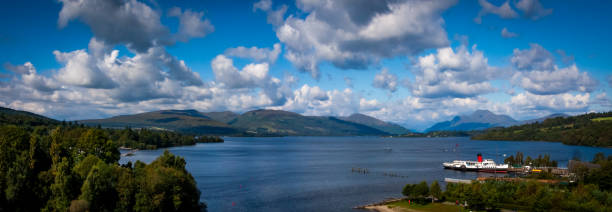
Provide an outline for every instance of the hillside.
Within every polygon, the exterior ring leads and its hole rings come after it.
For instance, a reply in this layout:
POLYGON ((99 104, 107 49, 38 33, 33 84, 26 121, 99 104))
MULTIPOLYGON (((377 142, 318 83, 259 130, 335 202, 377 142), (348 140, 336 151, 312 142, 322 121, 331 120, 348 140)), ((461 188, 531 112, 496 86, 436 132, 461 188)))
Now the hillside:
POLYGON ((43 116, 29 112, 25 111, 14 110, 9 108, 0 107, 0 124, 9 124, 20 125, 35 126, 46 125, 59 124, 60 122, 56 120, 43 116))
POLYGON ((498 115, 491 112, 487 110, 478 110, 473 113, 468 115, 456 116, 450 121, 440 122, 435 124, 431 127, 426 130, 426 132, 437 131, 464 131, 481 130, 493 127, 504 126, 509 126, 514 125, 519 123, 519 122, 506 115, 498 115))
POLYGON ((365 125, 379 130, 385 132, 389 134, 394 134, 396 135, 409 133, 409 130, 399 125, 392 123, 382 121, 373 117, 358 113, 356 113, 346 117, 338 117, 338 119, 365 125))
POLYGON ((288 135, 315 136, 336 136, 359 135, 384 135, 389 134, 382 131, 364 125, 343 120, 333 117, 307 116, 303 116, 299 114, 291 112, 275 110, 255 110, 244 113, 229 123, 229 124, 250 134, 255 135, 279 135, 283 136, 288 135))
POLYGON ((568 117, 568 115, 561 113, 556 113, 547 116, 535 119, 533 119, 521 121, 519 122, 521 123, 515 125, 519 125, 524 124, 529 124, 537 122, 542 122, 547 119, 561 117, 568 117))
POLYGON ((83 120, 78 122, 92 126, 99 125, 109 128, 123 128, 127 126, 134 128, 144 128, 163 129, 192 134, 214 134, 218 135, 223 134, 233 134, 238 133, 234 128, 224 123, 212 119, 195 110, 163 110, 159 111, 156 111, 131 115, 125 115, 117 116, 105 119, 83 120))
POLYGON ((608 147, 612 146, 612 117, 612 112, 607 112, 603 113, 592 113, 583 115, 567 117, 559 117, 547 119, 542 122, 521 125, 502 128, 496 128, 490 129, 481 134, 473 136, 472 139, 483 140, 518 140, 523 141, 527 140, 536 141, 553 141, 571 145, 602 146, 608 147))
POLYGON ((214 120, 220 122, 224 123, 228 123, 233 120, 239 116, 239 114, 229 111, 224 111, 222 112, 202 112, 201 114, 214 120))

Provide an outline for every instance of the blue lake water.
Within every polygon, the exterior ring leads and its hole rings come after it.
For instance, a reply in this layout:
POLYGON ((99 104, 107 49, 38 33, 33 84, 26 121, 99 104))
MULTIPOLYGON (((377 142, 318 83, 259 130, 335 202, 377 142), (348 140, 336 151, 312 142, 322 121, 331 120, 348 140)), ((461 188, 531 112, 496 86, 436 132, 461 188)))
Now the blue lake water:
MULTIPOLYGON (((612 154, 612 149, 564 145, 560 143, 540 142, 477 141, 462 137, 456 138, 391 138, 369 137, 281 137, 277 138, 225 138, 225 143, 200 144, 189 146, 169 148, 171 152, 186 159, 188 169, 197 181, 198 187, 202 192, 201 200, 207 203, 210 211, 354 211, 351 207, 383 200, 390 197, 399 197, 404 184, 424 181, 443 181, 445 177, 468 179, 475 179, 480 173, 444 170, 440 163, 456 159, 476 160, 476 153, 482 153, 485 158, 502 162, 505 154, 509 155, 521 151, 526 156, 536 157, 540 154, 547 153, 562 166, 566 166, 569 159, 576 157, 590 161, 595 153, 603 152, 607 155, 612 154), (369 170, 368 174, 353 172, 352 168, 365 168, 369 170)), ((139 160, 149 163, 162 153, 163 150, 137 151, 134 156, 121 158, 121 163, 139 160)))

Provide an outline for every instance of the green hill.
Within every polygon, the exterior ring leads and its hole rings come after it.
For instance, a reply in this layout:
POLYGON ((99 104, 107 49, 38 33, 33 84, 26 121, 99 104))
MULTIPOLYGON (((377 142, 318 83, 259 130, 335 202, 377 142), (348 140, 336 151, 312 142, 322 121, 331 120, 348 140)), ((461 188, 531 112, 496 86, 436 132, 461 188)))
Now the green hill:
POLYGON ((576 116, 550 118, 540 122, 502 128, 496 128, 490 129, 481 134, 475 135, 471 139, 484 140, 516 140, 547 141, 563 142, 564 144, 575 145, 598 146, 603 146, 608 147, 612 146, 612 112, 606 112, 602 113, 592 113, 576 116))
POLYGON ((239 114, 229 111, 224 111, 222 112, 202 112, 201 114, 210 118, 217 121, 224 123, 228 123, 233 120, 239 116, 239 114))
POLYGON ((156 111, 131 115, 125 115, 117 116, 105 119, 83 120, 78 122, 92 126, 99 125, 109 128, 122 128, 126 127, 139 128, 147 128, 156 129, 177 131, 177 132, 193 134, 204 134, 221 135, 234 134, 238 133, 234 128, 224 123, 212 119, 195 110, 162 110, 160 111, 156 111))
POLYGON ((410 133, 411 131, 399 125, 392 123, 387 122, 377 119, 373 117, 358 113, 356 113, 346 117, 337 117, 339 119, 356 123, 365 125, 379 130, 391 134, 398 135, 410 133))
POLYGON ((60 122, 56 120, 43 116, 29 112, 25 111, 14 110, 9 108, 0 107, 0 123, 3 124, 24 125, 31 126, 50 125, 59 124, 60 122))
POLYGON ((87 120, 78 121, 91 126, 100 125, 107 128, 122 128, 126 127, 139 128, 148 128, 162 130, 170 130, 184 133, 195 134, 262 136, 320 136, 381 135, 398 134, 407 130, 401 126, 384 122, 365 115, 354 115, 347 117, 305 116, 291 112, 276 110, 257 110, 246 112, 240 115, 229 111, 221 112, 199 112, 195 110, 164 110, 131 115, 117 116, 105 119, 87 120))
POLYGON ((291 112, 275 110, 255 110, 244 113, 229 123, 230 125, 242 130, 251 135, 276 135, 285 136, 290 135, 313 136, 337 136, 360 135, 386 135, 388 133, 360 124, 343 120, 333 117, 311 116, 305 116, 291 112))

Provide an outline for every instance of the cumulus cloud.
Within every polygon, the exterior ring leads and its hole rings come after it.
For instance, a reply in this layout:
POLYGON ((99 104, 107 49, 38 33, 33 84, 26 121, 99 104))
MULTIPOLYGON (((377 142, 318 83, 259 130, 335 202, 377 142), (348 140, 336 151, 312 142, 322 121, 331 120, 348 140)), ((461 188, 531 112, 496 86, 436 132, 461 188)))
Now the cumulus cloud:
POLYGON ((611 88, 612 86, 612 75, 609 75, 608 78, 608 84, 611 88))
POLYGON ((96 37, 109 44, 124 44, 133 49, 142 52, 153 46, 157 45, 161 43, 169 42, 169 32, 167 28, 161 24, 159 14, 147 5, 136 0, 81 1, 65 0, 59 0, 63 4, 59 16, 58 23, 59 27, 63 28, 72 20, 80 20, 89 26, 96 37))
POLYGON ((589 105, 590 93, 572 95, 572 94, 567 93, 551 95, 539 95, 533 94, 529 92, 524 92, 512 97, 509 103, 516 108, 520 108, 522 110, 535 110, 558 111, 562 112, 569 111, 581 111, 587 109, 589 105))
POLYGON ((205 13, 201 12, 195 12, 189 9, 182 11, 177 7, 169 9, 168 16, 173 17, 179 17, 179 26, 178 33, 174 35, 176 39, 180 41, 185 42, 192 38, 198 38, 203 37, 208 34, 214 31, 214 26, 206 19, 202 19, 205 13))
POLYGON ((529 19, 536 20, 542 17, 552 14, 553 10, 554 9, 545 9, 539 1, 540 0, 520 0, 516 5, 517 9, 522 11, 524 17, 529 19))
POLYGON ((371 64, 376 63, 382 58, 388 58, 402 55, 418 53, 425 49, 441 47, 448 45, 447 35, 443 27, 444 21, 439 15, 457 1, 371 1, 361 0, 357 2, 353 0, 334 1, 330 0, 322 0, 312 1, 300 0, 296 3, 300 10, 308 15, 304 17, 291 15, 285 19, 284 23, 276 29, 276 35, 286 48, 285 57, 299 69, 310 73, 315 78, 319 77, 319 62, 324 61, 331 62, 334 66, 344 69, 365 69, 371 64))
POLYGON ((572 91, 587 92, 591 92, 597 87, 598 82, 594 79, 586 72, 580 72, 575 64, 561 68, 554 64, 554 59, 551 53, 537 44, 531 44, 530 49, 524 50, 515 49, 511 61, 515 68, 519 70, 513 76, 511 81, 515 84, 534 94, 542 95, 559 94, 572 91))
POLYGON ((71 21, 78 20, 88 25, 91 29, 95 37, 108 45, 124 44, 131 49, 140 52, 145 52, 150 48, 156 46, 172 44, 176 38, 181 41, 186 41, 190 38, 195 37, 202 37, 215 30, 208 20, 202 20, 203 13, 187 10, 183 12, 178 8, 174 8, 169 11, 169 16, 175 16, 179 18, 179 32, 172 36, 167 27, 161 24, 159 12, 153 9, 144 3, 137 0, 121 0, 87 1, 59 0, 62 4, 62 8, 59 14, 58 24, 60 28, 64 27, 71 21))
POLYGON ((505 38, 509 38, 518 37, 518 34, 513 32, 511 32, 506 28, 504 27, 501 32, 501 36, 505 38))
POLYGON ((376 101, 371 101, 364 100, 362 101, 358 94, 354 93, 351 89, 347 88, 343 90, 332 90, 326 91, 317 86, 312 86, 305 84, 294 91, 293 98, 289 98, 284 105, 277 107, 269 107, 272 109, 280 109, 293 111, 307 115, 325 115, 346 116, 359 111, 363 107, 368 109, 372 109, 372 105, 376 105, 376 101))
POLYGON ((561 49, 557 49, 556 52, 561 58, 561 59, 564 64, 568 64, 572 63, 575 59, 576 58, 572 55, 568 54, 567 55, 565 51, 561 49))
POLYGON ((267 16, 267 23, 271 24, 275 26, 278 26, 282 24, 284 19, 284 16, 288 8, 287 5, 282 5, 278 8, 275 10, 272 8, 273 4, 271 0, 260 0, 260 1, 253 4, 253 11, 262 10, 260 11, 266 12, 267 16))
POLYGON ((412 94, 419 97, 433 98, 448 97, 472 97, 481 94, 491 92, 495 90, 488 81, 497 76, 502 76, 504 72, 488 65, 488 60, 481 51, 477 51, 475 44, 470 51, 464 46, 459 46, 455 51, 450 47, 441 48, 435 53, 419 57, 416 63, 411 69, 415 76, 414 82, 403 83, 407 86, 411 87, 412 94))
POLYGON ((497 15, 501 18, 507 19, 516 18, 518 17, 518 15, 511 7, 509 3, 509 1, 507 1, 500 6, 499 7, 492 4, 486 0, 479 0, 478 2, 481 7, 481 9, 478 14, 476 18, 474 18, 474 22, 478 23, 478 24, 482 23, 482 17, 488 14, 493 14, 497 15))
POLYGON ((511 62, 517 69, 522 70, 551 70, 554 66, 554 58, 552 54, 541 46, 539 44, 531 43, 529 49, 521 50, 517 48, 513 50, 513 55, 511 58, 511 62))
MULTIPOLYGON (((59 81, 67 84, 89 88, 96 88, 107 89, 116 87, 118 85, 104 73, 100 69, 98 66, 97 61, 84 50, 78 50, 66 53, 57 50, 52 52, 55 56, 57 61, 64 65, 55 76, 59 81)), ((96 42, 93 38, 91 42, 96 42)))
POLYGON ((535 94, 545 95, 552 94, 558 94, 572 91, 587 92, 592 92, 598 85, 597 81, 589 76, 587 72, 579 72, 579 71, 575 64, 568 67, 562 68, 558 68, 555 66, 553 70, 549 71, 545 70, 543 71, 535 70, 527 72, 517 72, 512 78, 512 82, 535 94))
POLYGON ((31 62, 27 62, 22 65, 13 65, 9 63, 5 63, 4 65, 4 69, 5 69, 19 75, 25 74, 29 74, 34 73, 37 71, 31 62))
POLYGON ((56 90, 60 89, 60 85, 54 80, 38 74, 36 69, 31 62, 27 62, 22 65, 14 65, 6 63, 4 67, 8 70, 13 72, 18 75, 18 76, 12 80, 21 80, 18 85, 13 85, 13 88, 20 89, 25 89, 25 87, 30 90, 41 92, 52 92, 56 90))
POLYGON ((233 60, 223 55, 219 55, 212 60, 211 65, 213 71, 215 75, 216 82, 221 83, 230 88, 243 88, 260 86, 268 81, 268 77, 269 67, 268 63, 250 64, 246 65, 242 70, 238 70, 233 64, 233 60))
POLYGON ((291 87, 297 82, 297 78, 286 72, 282 80, 278 78, 269 75, 269 65, 267 62, 259 63, 251 63, 246 65, 240 70, 234 66, 233 60, 224 55, 219 55, 210 63, 215 77, 215 84, 222 89, 249 91, 253 89, 261 89, 262 93, 260 96, 267 98, 269 101, 268 106, 275 106, 284 104, 287 98, 291 97, 293 92, 291 87))
POLYGON ((277 43, 273 45, 273 49, 263 48, 251 47, 249 48, 241 46, 234 48, 230 48, 226 50, 224 54, 228 56, 243 58, 247 58, 252 59, 258 62, 267 62, 271 64, 275 63, 281 51, 281 44, 277 43))
POLYGON ((383 89, 389 90, 391 92, 395 92, 397 89, 398 83, 398 79, 397 75, 387 72, 389 71, 385 68, 375 75, 372 85, 373 87, 383 89))

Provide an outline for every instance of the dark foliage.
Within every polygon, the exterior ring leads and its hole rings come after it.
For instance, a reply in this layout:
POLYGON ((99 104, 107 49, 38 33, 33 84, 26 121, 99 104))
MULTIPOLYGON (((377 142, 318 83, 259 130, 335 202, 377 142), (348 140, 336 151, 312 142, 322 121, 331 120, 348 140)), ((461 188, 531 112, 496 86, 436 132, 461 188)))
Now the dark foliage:
POLYGON ((612 117, 612 112, 606 112, 602 113, 592 113, 578 116, 550 118, 540 122, 504 128, 496 128, 488 130, 483 133, 472 136, 472 139, 483 140, 504 140, 527 141, 549 141, 562 142, 569 145, 602 146, 608 147, 612 145, 612 119, 605 119, 612 117))
POLYGON ((452 202, 457 201, 463 203, 467 203, 468 208, 478 210, 486 210, 495 211, 503 208, 508 209, 524 211, 612 211, 612 157, 605 158, 602 154, 597 154, 595 160, 602 167, 588 172, 582 181, 572 184, 552 184, 540 183, 536 181, 501 181, 489 180, 482 183, 462 184, 451 183, 447 184, 445 193, 443 191, 443 198, 452 202))
POLYGON ((222 138, 215 136, 200 136, 186 135, 170 131, 143 129, 136 129, 126 128, 122 130, 114 129, 106 129, 111 139, 112 140, 116 141, 119 146, 123 147, 141 149, 152 149, 176 146, 189 145, 193 145, 197 143, 204 143, 223 142, 222 138))
POLYGON ((149 165, 137 162, 135 166, 130 165, 118 166, 119 156, 118 144, 112 140, 109 132, 117 132, 97 128, 83 127, 76 125, 25 126, 7 125, 0 125, 0 211, 161 211, 199 211, 206 206, 199 202, 200 195, 193 178, 186 170, 184 160, 167 152, 149 165))
POLYGON ((540 155, 539 154, 537 158, 533 159, 529 156, 526 157, 528 158, 523 159, 523 153, 521 152, 517 152, 516 155, 510 155, 509 157, 505 158, 504 163, 508 164, 511 166, 519 166, 528 165, 534 167, 556 167, 558 166, 558 162, 550 159, 550 155, 546 154, 543 155, 545 156, 540 155))

